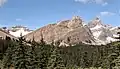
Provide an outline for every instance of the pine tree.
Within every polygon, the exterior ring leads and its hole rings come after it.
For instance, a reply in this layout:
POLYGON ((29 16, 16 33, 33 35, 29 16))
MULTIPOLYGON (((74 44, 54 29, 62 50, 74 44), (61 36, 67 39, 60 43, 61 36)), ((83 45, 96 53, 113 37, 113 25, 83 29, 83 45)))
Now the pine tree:
POLYGON ((111 68, 117 69, 120 69, 120 56, 119 56, 112 62, 114 65, 115 66, 111 68))
POLYGON ((33 56, 35 60, 35 63, 34 61, 33 65, 36 64, 34 65, 40 69, 46 69, 48 63, 49 53, 50 55, 50 50, 51 46, 44 43, 44 41, 42 39, 43 43, 37 43, 33 41, 32 44, 32 46, 30 46, 35 48, 32 48, 33 50, 34 55, 33 56))
POLYGON ((12 56, 16 58, 12 58, 16 61, 13 62, 16 69, 22 69, 20 68, 24 69, 29 68, 28 66, 30 65, 30 61, 29 63, 28 59, 25 59, 30 55, 27 54, 26 47, 24 44, 25 39, 24 39, 22 35, 21 36, 19 39, 19 40, 18 44, 14 50, 15 54, 12 56))
POLYGON ((14 54, 13 50, 15 46, 15 43, 13 41, 9 41, 7 45, 8 45, 8 47, 3 57, 3 61, 2 59, 3 63, 3 65, 5 68, 9 68, 12 63, 13 59, 12 61, 12 55, 14 54))
POLYGON ((16 43, 14 47, 11 51, 13 52, 11 56, 12 58, 11 57, 12 61, 11 65, 14 66, 15 69, 33 69, 31 62, 32 58, 31 58, 33 54, 31 52, 32 49, 28 47, 30 46, 27 46, 27 43, 26 45, 25 40, 21 34, 21 37, 20 37, 18 42, 16 43))
MULTIPOLYGON (((114 37, 119 40, 120 43, 120 31, 118 33, 117 31, 118 37, 114 37)), ((120 29, 120 27, 118 27, 119 31, 120 29)))
POLYGON ((26 59, 30 62, 29 67, 32 69, 40 69, 39 63, 41 63, 36 59, 37 57, 37 55, 35 51, 32 47, 33 46, 26 46, 28 47, 27 50, 26 55, 27 53, 26 59))
POLYGON ((4 65, 2 64, 4 64, 3 60, 0 60, 0 69, 4 69, 4 65))
POLYGON ((83 68, 88 68, 89 63, 88 62, 88 52, 84 52, 82 59, 83 57, 83 68))
POLYGON ((63 63, 63 61, 59 52, 58 53, 58 48, 57 47, 53 47, 53 51, 51 51, 51 53, 50 57, 48 61, 48 65, 47 68, 50 69, 64 69, 65 67, 63 63))

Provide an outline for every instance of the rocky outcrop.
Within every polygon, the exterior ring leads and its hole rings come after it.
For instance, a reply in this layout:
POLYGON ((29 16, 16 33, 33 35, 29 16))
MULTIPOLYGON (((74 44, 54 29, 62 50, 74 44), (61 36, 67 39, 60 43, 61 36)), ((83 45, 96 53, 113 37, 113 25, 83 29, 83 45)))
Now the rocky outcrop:
POLYGON ((92 33, 88 27, 83 25, 83 21, 82 20, 79 16, 76 16, 74 17, 70 20, 61 21, 55 24, 50 24, 39 29, 35 31, 33 31, 33 32, 26 35, 25 36, 26 40, 33 40, 33 37, 35 41, 40 42, 41 39, 43 38, 43 39, 46 43, 50 43, 54 41, 55 42, 61 41, 60 42, 60 43, 68 45, 69 44, 76 44, 84 42, 84 43, 88 43, 92 44, 94 41, 94 37, 93 39, 92 33))

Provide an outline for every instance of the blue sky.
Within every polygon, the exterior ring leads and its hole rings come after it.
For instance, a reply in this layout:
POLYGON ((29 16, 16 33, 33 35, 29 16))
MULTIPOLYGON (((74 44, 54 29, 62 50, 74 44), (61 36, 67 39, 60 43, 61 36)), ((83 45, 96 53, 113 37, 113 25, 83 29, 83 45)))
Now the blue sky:
POLYGON ((120 0, 0 0, 0 26, 10 26, 21 25, 26 26, 32 29, 35 29, 48 24, 52 23, 56 23, 58 21, 62 20, 71 19, 73 15, 74 16, 77 15, 81 17, 84 21, 88 22, 93 19, 98 15, 105 24, 110 24, 114 26, 116 26, 120 25, 120 18, 119 14, 120 6, 120 0))

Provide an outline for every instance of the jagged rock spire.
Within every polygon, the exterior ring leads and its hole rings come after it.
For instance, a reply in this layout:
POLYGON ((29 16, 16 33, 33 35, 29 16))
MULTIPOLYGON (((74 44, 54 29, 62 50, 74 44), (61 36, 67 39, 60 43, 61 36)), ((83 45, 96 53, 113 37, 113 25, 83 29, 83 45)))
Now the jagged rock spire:
POLYGON ((80 20, 82 19, 78 16, 74 16, 73 15, 72 20, 80 20))
POLYGON ((98 17, 96 17, 95 20, 92 21, 96 21, 94 23, 98 24, 102 24, 101 19, 98 17))
POLYGON ((83 26, 82 22, 83 22, 81 18, 78 16, 73 16, 71 20, 68 25, 68 27, 73 28, 75 28, 83 26))
POLYGON ((103 25, 101 19, 99 17, 95 17, 93 20, 88 23, 89 28, 92 28, 98 25, 103 25))

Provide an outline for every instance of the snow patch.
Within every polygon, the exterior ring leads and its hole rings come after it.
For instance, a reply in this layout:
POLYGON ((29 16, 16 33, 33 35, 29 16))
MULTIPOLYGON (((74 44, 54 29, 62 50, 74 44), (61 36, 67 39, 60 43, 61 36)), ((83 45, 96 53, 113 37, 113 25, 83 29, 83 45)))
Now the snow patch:
POLYGON ((114 30, 118 28, 119 27, 114 27, 109 30, 114 30))
POLYGON ((98 38, 102 32, 103 31, 95 31, 97 32, 93 32, 93 36, 96 38, 98 38))
POLYGON ((102 25, 97 25, 93 28, 89 28, 92 30, 94 30, 104 27, 102 25))
POLYGON ((112 42, 117 41, 117 40, 111 37, 107 37, 106 39, 108 43, 112 42))
POLYGON ((113 37, 119 37, 119 35, 115 34, 113 34, 113 37))
POLYGON ((25 31, 24 28, 22 28, 16 31, 17 32, 9 31, 10 34, 16 37, 20 37, 20 35, 21 33, 23 37, 25 35, 31 32, 29 31, 25 31))

